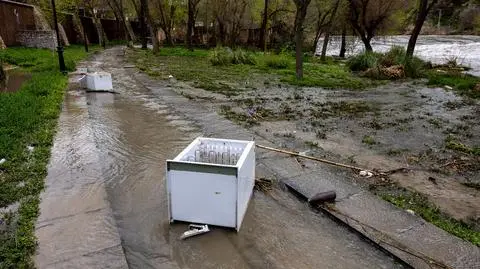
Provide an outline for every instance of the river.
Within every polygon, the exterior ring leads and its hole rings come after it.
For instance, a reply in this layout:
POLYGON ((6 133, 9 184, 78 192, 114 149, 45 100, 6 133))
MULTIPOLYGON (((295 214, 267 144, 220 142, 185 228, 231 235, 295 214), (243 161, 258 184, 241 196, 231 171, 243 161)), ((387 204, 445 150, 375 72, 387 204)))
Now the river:
MULTIPOLYGON (((423 36, 419 36, 415 50, 415 55, 423 59, 437 64, 444 63, 448 60, 455 59, 458 63, 473 68, 468 72, 473 75, 480 76, 480 36, 460 35, 427 35, 423 36)), ((386 52, 393 46, 402 46, 406 48, 410 36, 402 36, 387 36, 377 37, 373 39, 372 44, 374 51, 379 52, 386 52)), ((347 39, 347 55, 354 55, 364 50, 364 46, 360 39, 349 36, 347 39)), ((327 55, 338 55, 340 48, 340 35, 332 37, 327 51, 327 55)), ((317 54, 320 54, 323 40, 320 40, 317 47, 317 54)))

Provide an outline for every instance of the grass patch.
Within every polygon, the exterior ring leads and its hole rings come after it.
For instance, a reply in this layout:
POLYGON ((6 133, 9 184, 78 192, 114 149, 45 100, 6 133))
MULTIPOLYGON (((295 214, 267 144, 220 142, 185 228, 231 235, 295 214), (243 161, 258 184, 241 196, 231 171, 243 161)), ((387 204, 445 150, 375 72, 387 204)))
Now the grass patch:
POLYGON ((282 54, 277 55, 271 54, 265 54, 263 57, 263 61, 266 67, 272 68, 275 69, 287 69, 292 63, 292 59, 288 55, 282 54))
MULTIPOLYGON (((58 117, 68 79, 58 72, 58 62, 55 54, 48 50, 20 48, 9 48, 0 52, 0 58, 8 63, 20 66, 21 72, 31 72, 31 79, 25 82, 16 93, 0 93, 0 158, 5 158, 6 162, 0 165, 0 208, 16 203, 20 204, 18 211, 11 213, 5 229, 0 230, 0 268, 29 268, 34 266, 31 257, 34 253, 36 248, 36 240, 34 234, 34 225, 39 212, 39 195, 44 186, 44 178, 47 173, 47 166, 58 117), (28 145, 34 146, 34 152, 27 151, 28 145)), ((65 50, 65 58, 69 71, 74 69, 74 63, 87 55, 81 46, 71 46, 65 50)))
POLYGON ((253 54, 253 53, 240 49, 233 50, 233 52, 230 48, 224 47, 217 47, 210 51, 209 58, 210 63, 215 66, 223 66, 233 64, 244 64, 253 65, 257 62, 253 54))
POLYGON ((372 136, 365 135, 362 139, 362 143, 369 145, 373 145, 377 144, 377 143, 372 136))
POLYGON ((278 71, 282 76, 281 81, 294 85, 312 87, 319 87, 331 89, 338 89, 336 88, 359 90, 378 85, 381 83, 365 78, 352 75, 346 67, 340 65, 334 64, 304 63, 304 78, 301 80, 297 80, 294 68, 278 71))
POLYGON ((448 149, 455 151, 464 153, 476 156, 480 156, 480 148, 479 146, 473 147, 468 146, 458 141, 454 136, 450 135, 448 135, 445 140, 445 148, 448 149))
POLYGON ((480 232, 476 231, 473 227, 463 222, 454 219, 441 212, 438 207, 437 207, 428 201, 427 197, 418 193, 409 191, 403 189, 398 191, 379 194, 383 199, 403 209, 413 210, 417 214, 427 221, 456 236, 468 241, 477 246, 480 246, 480 232))
POLYGON ((249 127, 260 124, 254 119, 255 118, 249 116, 245 113, 240 113, 233 111, 231 107, 230 106, 222 105, 220 108, 220 114, 224 116, 225 118, 245 127, 249 127))
POLYGON ((431 86, 437 86, 441 87, 448 86, 452 87, 455 91, 462 95, 467 96, 471 98, 480 98, 480 90, 477 85, 480 85, 480 78, 471 75, 465 74, 458 72, 451 72, 443 73, 432 71, 427 74, 428 81, 427 84, 431 86))
POLYGON ((226 92, 230 93, 247 88, 265 87, 265 80, 269 86, 272 81, 279 79, 283 82, 293 85, 330 88, 361 89, 380 84, 378 82, 353 75, 347 68, 336 63, 324 64, 311 60, 304 65, 304 79, 298 81, 295 76, 295 58, 289 54, 255 53, 242 50, 233 50, 222 47, 209 51, 200 49, 190 51, 182 47, 162 48, 157 56, 150 52, 137 49, 129 50, 129 58, 141 70, 152 76, 167 79, 170 74, 179 80, 193 82, 199 87, 221 93, 226 92), (218 90, 220 84, 226 84, 235 90, 231 91, 218 90))
POLYGON ((314 141, 306 141, 304 142, 307 147, 312 148, 318 148, 318 142, 314 141))

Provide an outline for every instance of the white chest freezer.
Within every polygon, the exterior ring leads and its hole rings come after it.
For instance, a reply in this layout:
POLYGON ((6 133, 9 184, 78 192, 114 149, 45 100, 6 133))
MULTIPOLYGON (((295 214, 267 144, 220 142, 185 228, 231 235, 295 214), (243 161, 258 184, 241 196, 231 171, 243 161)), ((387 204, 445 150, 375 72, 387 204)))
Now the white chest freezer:
POLYGON ((239 231, 252 194, 255 182, 255 147, 254 142, 248 141, 207 138, 198 137, 173 160, 167 160, 167 189, 170 221, 180 221, 214 225, 234 228, 239 231))

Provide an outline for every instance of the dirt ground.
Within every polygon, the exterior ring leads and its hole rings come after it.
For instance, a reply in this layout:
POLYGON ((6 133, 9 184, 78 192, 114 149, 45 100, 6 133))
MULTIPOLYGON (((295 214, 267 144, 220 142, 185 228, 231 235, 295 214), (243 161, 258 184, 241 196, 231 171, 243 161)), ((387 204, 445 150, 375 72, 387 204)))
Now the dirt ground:
POLYGON ((404 168, 386 178, 380 179, 364 179, 354 175, 359 183, 363 183, 373 190, 397 191, 400 187, 423 194, 443 212, 448 215, 471 224, 477 223, 480 218, 480 159, 479 155, 480 137, 480 108, 478 100, 463 98, 446 89, 426 87, 422 81, 401 81, 361 91, 295 87, 283 85, 272 80, 267 83, 262 80, 250 81, 248 86, 229 97, 192 87, 188 82, 180 82, 170 77, 173 88, 179 93, 197 102, 201 102, 233 121, 252 129, 259 135, 280 145, 284 148, 357 166, 384 171, 393 169, 404 168))

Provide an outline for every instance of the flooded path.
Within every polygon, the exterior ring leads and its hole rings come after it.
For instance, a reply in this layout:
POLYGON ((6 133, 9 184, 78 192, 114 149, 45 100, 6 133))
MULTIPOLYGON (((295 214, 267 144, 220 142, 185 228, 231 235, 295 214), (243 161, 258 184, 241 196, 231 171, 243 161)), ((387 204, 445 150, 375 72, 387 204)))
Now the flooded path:
MULTIPOLYGON (((255 191, 240 232, 214 227, 210 233, 184 241, 177 239, 187 228, 186 224, 169 224, 167 214, 167 202, 165 192, 165 159, 174 157, 196 136, 205 135, 205 131, 200 125, 177 114, 157 93, 141 86, 132 75, 136 71, 123 62, 122 51, 119 47, 102 52, 83 66, 111 72, 114 80, 114 89, 120 94, 96 93, 86 93, 72 86, 65 100, 46 181, 47 188, 42 196, 41 215, 38 221, 36 233, 39 240, 39 248, 35 263, 40 268, 62 267, 69 268, 291 268, 404 268, 390 257, 326 216, 315 212, 289 194, 277 188, 268 194, 255 191)), ((172 98, 177 98, 175 93, 171 92, 172 98)))

